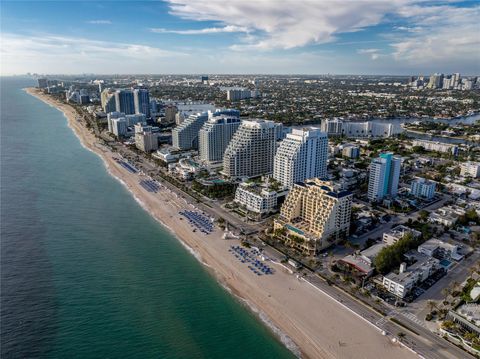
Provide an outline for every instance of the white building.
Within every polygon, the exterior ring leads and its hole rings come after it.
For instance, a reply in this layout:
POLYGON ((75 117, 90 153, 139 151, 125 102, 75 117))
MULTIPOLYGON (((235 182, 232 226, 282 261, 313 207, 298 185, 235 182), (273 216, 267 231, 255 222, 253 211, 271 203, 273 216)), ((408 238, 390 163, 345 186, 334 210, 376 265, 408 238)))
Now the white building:
POLYGON ((249 183, 243 182, 237 188, 234 201, 235 202, 244 207, 249 211, 259 214, 263 214, 268 213, 274 211, 277 205, 277 199, 278 195, 276 191, 269 190, 267 186, 260 186, 253 183, 249 183))
POLYGON ((432 181, 428 180, 424 178, 415 178, 411 183, 410 192, 413 196, 421 198, 432 199, 435 195, 436 183, 432 181))
POLYGON ((111 125, 111 133, 118 137, 122 137, 126 135, 127 133, 127 125, 126 121, 124 117, 120 117, 122 118, 114 118, 110 120, 111 125))
POLYGON ((254 98, 259 96, 259 92, 256 90, 252 91, 247 89, 228 89, 226 93, 228 102, 229 101, 237 101, 250 98, 254 98))
POLYGON ((198 135, 199 131, 203 125, 208 119, 208 113, 206 112, 201 113, 193 114, 189 116, 180 124, 172 130, 172 144, 174 148, 181 150, 185 150, 194 149, 198 148, 198 135))
POLYGON ((107 114, 107 119, 108 131, 114 134, 118 137, 124 136, 128 134, 128 128, 137 124, 146 124, 145 115, 141 114, 127 115, 124 113, 114 111, 116 112, 111 112, 107 114))
POLYGON ((386 137, 390 137, 399 132, 392 123, 381 123, 368 121, 362 122, 357 122, 343 121, 339 119, 335 119, 329 120, 327 119, 322 121, 321 129, 329 135, 334 136, 338 136, 343 135, 347 137, 358 138, 386 137))
POLYGON ((442 240, 432 238, 428 240, 422 244, 418 247, 418 252, 431 257, 452 259, 458 261, 463 259, 463 255, 458 254, 458 246, 456 245, 441 241, 442 240))
POLYGON ((321 130, 326 133, 330 136, 341 136, 343 133, 343 121, 338 119, 323 119, 321 125, 321 130))
POLYGON ((348 122, 344 123, 343 128, 343 134, 348 137, 358 138, 367 137, 392 137, 395 133, 395 129, 393 124, 389 123, 381 123, 373 122, 367 121, 369 122, 348 122))
POLYGON ((173 129, 172 134, 172 146, 181 150, 198 149, 198 141, 199 131, 208 119, 213 116, 223 115, 229 115, 238 116, 239 114, 237 110, 222 110, 218 109, 214 112, 209 111, 200 113, 192 114, 186 118, 183 122, 173 129))
POLYGON ((393 155, 392 153, 385 153, 373 160, 370 166, 370 171, 368 189, 368 199, 373 202, 378 201, 388 196, 394 198, 397 194, 400 174, 401 162, 401 158, 393 155))
POLYGON ((293 129, 281 143, 275 154, 274 162, 273 177, 284 186, 289 188, 296 182, 301 182, 311 178, 327 178, 328 140, 327 134, 316 128, 310 127, 311 128, 293 129))
POLYGON ((217 164, 222 162, 224 153, 230 141, 240 125, 241 121, 239 112, 234 113, 232 109, 232 114, 227 115, 225 114, 219 115, 209 114, 209 118, 202 127, 199 132, 199 150, 200 160, 209 165, 217 164))
POLYGON ((457 206, 446 206, 438 209, 430 213, 428 220, 433 223, 441 224, 448 227, 452 227, 457 221, 460 216, 465 214, 465 209, 457 206))
POLYGON ((461 173, 460 171, 461 176, 467 177, 471 177, 476 178, 480 177, 480 163, 476 162, 465 162, 461 164, 461 173))
POLYGON ((249 178, 272 173, 276 142, 276 127, 274 122, 265 120, 254 119, 243 121, 229 143, 224 154, 223 165, 223 173, 230 178, 249 178))
POLYGON ((113 111, 115 112, 110 112, 107 114, 107 118, 108 132, 113 133, 112 120, 112 119, 116 119, 120 118, 125 117, 125 115, 124 113, 113 111))
POLYGON ((435 151, 445 153, 449 153, 455 156, 458 154, 458 146, 456 145, 445 143, 435 141, 421 140, 413 140, 412 145, 413 146, 418 146, 422 147, 426 150, 431 151, 435 151))
POLYGON ((400 225, 396 227, 383 234, 383 242, 387 244, 388 245, 392 245, 394 244, 401 239, 407 234, 411 234, 414 238, 418 238, 421 236, 421 232, 418 231, 408 227, 401 225, 400 225))
POLYGON ((391 293, 403 299, 413 288, 416 284, 425 281, 439 266, 439 260, 419 253, 415 255, 416 260, 417 261, 408 267, 406 263, 401 264, 398 273, 392 272, 383 277, 383 286, 391 293))

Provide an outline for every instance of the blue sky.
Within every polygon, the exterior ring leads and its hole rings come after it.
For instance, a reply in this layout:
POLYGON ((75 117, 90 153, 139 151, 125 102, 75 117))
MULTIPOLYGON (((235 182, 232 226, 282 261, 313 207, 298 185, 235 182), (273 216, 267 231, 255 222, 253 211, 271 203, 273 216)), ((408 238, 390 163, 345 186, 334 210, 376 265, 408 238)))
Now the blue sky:
POLYGON ((31 1, 1 1, 1 74, 32 73, 205 73, 384 74, 429 74, 435 72, 459 72, 472 75, 480 74, 480 3, 476 1, 350 0, 221 0, 117 1, 31 1))

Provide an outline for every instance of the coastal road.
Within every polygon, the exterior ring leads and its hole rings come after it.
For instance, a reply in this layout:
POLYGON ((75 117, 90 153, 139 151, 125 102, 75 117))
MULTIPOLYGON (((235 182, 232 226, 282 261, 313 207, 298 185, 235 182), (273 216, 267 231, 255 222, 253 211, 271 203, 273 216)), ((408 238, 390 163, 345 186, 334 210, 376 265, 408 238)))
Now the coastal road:
MULTIPOLYGON (((179 196, 183 197, 187 202, 195 206, 204 212, 215 218, 222 218, 229 224, 234 227, 239 231, 242 231, 247 234, 253 234, 258 232, 258 226, 252 225, 244 222, 239 218, 224 209, 215 201, 206 199, 202 202, 197 202, 199 201, 169 182, 161 178, 160 174, 165 174, 167 173, 156 164, 151 162, 148 159, 144 158, 141 162, 137 161, 132 161, 135 166, 136 167, 147 175, 159 181, 170 190, 174 192, 179 196)), ((122 145, 116 145, 116 148, 119 154, 127 158, 138 158, 137 154, 128 148, 122 145)))
MULTIPOLYGON (((449 359, 472 358, 474 357, 440 337, 423 326, 418 324, 410 318, 395 310, 390 311, 387 315, 383 315, 337 287, 329 285, 324 279, 313 273, 310 273, 305 276, 305 280, 307 281, 321 292, 337 302, 353 314, 366 321, 371 325, 375 326, 379 331, 384 331, 391 337, 398 338, 398 333, 404 333, 405 337, 402 339, 402 343, 423 357, 431 359, 449 359), (406 328, 392 321, 391 318, 403 324, 406 328)), ((275 249, 269 246, 265 246, 264 249, 265 254, 276 261, 283 259, 284 255, 279 252, 275 249)))
POLYGON ((391 335, 397 337, 400 332, 405 334, 402 342, 417 353, 425 358, 440 359, 474 358, 472 356, 425 328, 410 320, 401 314, 394 311, 385 316, 375 311, 344 292, 334 287, 329 285, 321 278, 311 273, 305 278, 313 285, 332 299, 335 300, 371 324, 391 335), (419 334, 415 334, 390 320, 393 318, 419 334))

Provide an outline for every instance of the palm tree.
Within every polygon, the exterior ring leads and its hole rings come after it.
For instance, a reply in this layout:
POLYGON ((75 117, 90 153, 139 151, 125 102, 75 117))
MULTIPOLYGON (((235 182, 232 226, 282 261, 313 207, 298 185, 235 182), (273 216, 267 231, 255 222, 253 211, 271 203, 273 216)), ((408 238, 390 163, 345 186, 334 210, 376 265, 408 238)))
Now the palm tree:
POLYGON ((446 300, 450 294, 451 291, 450 288, 446 287, 447 288, 443 288, 441 291, 442 294, 444 295, 445 299, 446 300))
POLYGON ((437 305, 435 301, 431 300, 430 299, 427 303, 427 304, 429 307, 431 313, 433 310, 434 309, 438 308, 437 307, 437 305))

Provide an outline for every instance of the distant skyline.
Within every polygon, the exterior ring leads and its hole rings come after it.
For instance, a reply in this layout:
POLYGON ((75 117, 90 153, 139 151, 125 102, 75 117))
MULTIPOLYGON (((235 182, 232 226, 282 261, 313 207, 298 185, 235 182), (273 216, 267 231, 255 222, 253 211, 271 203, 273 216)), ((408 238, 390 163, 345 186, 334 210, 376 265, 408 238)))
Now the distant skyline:
POLYGON ((73 2, 53 1, 1 1, 1 74, 48 73, 76 74, 87 73, 110 74, 134 73, 177 74, 197 73, 214 74, 230 73, 241 74, 353 74, 428 75, 435 72, 480 75, 480 3, 476 1, 453 1, 367 0, 363 1, 267 0, 170 0, 166 1, 77 1, 73 2))

